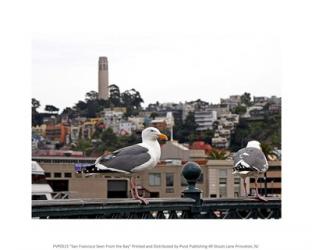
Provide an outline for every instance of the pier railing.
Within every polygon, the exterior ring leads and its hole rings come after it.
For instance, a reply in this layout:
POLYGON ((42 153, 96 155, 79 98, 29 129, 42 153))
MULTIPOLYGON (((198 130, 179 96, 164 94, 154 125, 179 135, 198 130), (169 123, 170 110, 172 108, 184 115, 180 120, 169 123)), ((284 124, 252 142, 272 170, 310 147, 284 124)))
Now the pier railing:
POLYGON ((277 198, 268 198, 268 201, 262 201, 252 198, 234 198, 220 199, 216 198, 210 199, 201 199, 201 191, 195 185, 201 173, 200 167, 192 163, 187 163, 182 172, 188 183, 188 187, 184 191, 181 198, 153 198, 149 199, 149 204, 145 205, 136 200, 130 199, 72 199, 32 201, 32 217, 44 219, 73 219, 77 218, 96 219, 259 219, 277 219, 281 218, 281 200, 277 198))
POLYGON ((272 199, 265 202, 252 199, 239 198, 235 199, 203 199, 199 205, 194 199, 188 198, 179 198, 173 199, 169 198, 165 199, 154 198, 149 200, 149 205, 142 204, 138 201, 130 199, 86 199, 82 200, 76 199, 43 201, 33 201, 32 206, 32 218, 51 219, 64 218, 68 219, 73 218, 85 218, 89 219, 93 218, 116 219, 207 219, 279 219, 281 216, 281 201, 277 199, 272 199))

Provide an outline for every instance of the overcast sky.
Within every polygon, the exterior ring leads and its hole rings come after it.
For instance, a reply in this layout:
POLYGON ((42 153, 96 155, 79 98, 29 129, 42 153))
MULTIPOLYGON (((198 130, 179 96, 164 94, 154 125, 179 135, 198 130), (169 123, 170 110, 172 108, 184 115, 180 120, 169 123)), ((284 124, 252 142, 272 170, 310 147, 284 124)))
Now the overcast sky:
POLYGON ((163 102, 174 102, 195 100, 199 98, 209 102, 218 103, 220 98, 247 92, 257 96, 281 95, 281 54, 279 38, 272 33, 260 32, 236 32, 229 30, 211 33, 205 32, 192 33, 188 32, 166 33, 158 32, 136 33, 99 33, 47 34, 41 33, 33 36, 32 49, 32 96, 40 101, 43 109, 46 104, 51 104, 61 109, 72 106, 79 100, 84 100, 85 93, 92 90, 97 91, 98 81, 98 56, 108 56, 109 68, 109 84, 117 84, 122 92, 133 87, 140 92, 144 100, 144 106, 156 101, 163 102))

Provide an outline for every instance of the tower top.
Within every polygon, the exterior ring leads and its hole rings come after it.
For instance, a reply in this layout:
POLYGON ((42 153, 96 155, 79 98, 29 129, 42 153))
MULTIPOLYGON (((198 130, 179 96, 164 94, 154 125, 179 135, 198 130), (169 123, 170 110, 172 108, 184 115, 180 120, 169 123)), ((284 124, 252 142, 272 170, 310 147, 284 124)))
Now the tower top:
POLYGON ((99 63, 102 63, 107 62, 107 57, 99 57, 99 63))
POLYGON ((99 61, 98 63, 100 72, 102 70, 108 70, 108 62, 107 57, 99 57, 99 61))
POLYGON ((109 98, 108 79, 108 62, 107 57, 102 56, 104 57, 99 57, 98 66, 98 94, 99 92, 98 98, 101 99, 107 100, 109 98))

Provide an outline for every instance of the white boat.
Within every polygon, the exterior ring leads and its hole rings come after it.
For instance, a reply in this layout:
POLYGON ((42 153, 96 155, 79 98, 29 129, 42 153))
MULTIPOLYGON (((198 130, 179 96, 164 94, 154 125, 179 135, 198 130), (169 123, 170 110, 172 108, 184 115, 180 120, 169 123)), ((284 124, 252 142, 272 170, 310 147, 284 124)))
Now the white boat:
POLYGON ((53 191, 51 187, 47 182, 44 171, 41 167, 36 161, 32 161, 32 200, 52 200, 52 193, 53 191))

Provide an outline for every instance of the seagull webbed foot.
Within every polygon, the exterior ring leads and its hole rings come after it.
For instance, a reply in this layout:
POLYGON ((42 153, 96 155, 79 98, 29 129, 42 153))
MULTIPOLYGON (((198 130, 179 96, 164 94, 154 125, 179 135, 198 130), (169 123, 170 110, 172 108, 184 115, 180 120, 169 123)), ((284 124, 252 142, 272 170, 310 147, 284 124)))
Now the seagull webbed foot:
POLYGON ((255 198, 261 201, 267 202, 268 200, 265 198, 259 195, 258 194, 255 198))
POLYGON ((141 204, 148 205, 149 203, 149 201, 148 200, 143 198, 143 197, 138 196, 136 199, 141 201, 141 204))

